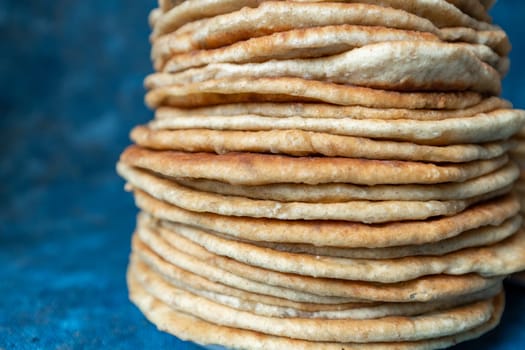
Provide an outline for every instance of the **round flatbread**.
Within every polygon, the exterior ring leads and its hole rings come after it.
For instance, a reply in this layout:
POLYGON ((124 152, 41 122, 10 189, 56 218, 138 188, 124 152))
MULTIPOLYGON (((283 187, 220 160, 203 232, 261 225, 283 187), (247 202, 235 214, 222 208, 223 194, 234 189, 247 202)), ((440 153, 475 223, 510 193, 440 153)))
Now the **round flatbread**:
POLYGON ((146 292, 144 288, 133 277, 129 272, 127 280, 130 291, 130 298, 134 302, 150 321, 156 324, 159 329, 166 331, 185 340, 191 340, 203 344, 219 344, 233 348, 246 348, 262 350, 300 349, 309 350, 339 350, 343 349, 360 350, 385 350, 395 348, 401 350, 408 350, 442 348, 454 345, 459 342, 478 337, 482 334, 488 332, 498 324, 504 307, 504 294, 495 299, 494 311, 490 320, 480 326, 468 331, 451 336, 417 342, 379 343, 366 344, 318 343, 298 340, 287 337, 278 337, 251 331, 216 325, 169 307, 146 292))
MULTIPOLYGON (((428 33, 382 27, 362 26, 343 24, 319 27, 293 29, 253 38, 215 49, 205 50, 200 50, 172 55, 163 67, 163 60, 158 59, 154 61, 157 68, 166 72, 179 72, 189 68, 202 66, 212 63, 243 63, 267 61, 273 59, 305 58, 327 56, 347 51, 359 47, 374 43, 394 41, 439 41, 438 36, 428 33)), ((501 58, 486 46, 480 46, 464 45, 469 48, 482 60, 496 67, 501 58)))
POLYGON ((455 109, 466 108, 479 103, 484 98, 481 94, 474 92, 402 92, 382 90, 287 77, 277 78, 258 78, 221 79, 189 84, 164 86, 152 89, 145 95, 146 103, 152 108, 163 106, 170 106, 187 108, 242 102, 319 102, 347 106, 357 106, 385 108, 428 109, 455 109))
POLYGON ((155 217, 170 221, 178 222, 225 234, 237 238, 252 241, 311 244, 317 246, 378 248, 408 245, 417 245, 435 242, 454 237, 466 231, 489 225, 497 226, 518 213, 520 208, 517 196, 507 196, 474 206, 454 216, 442 217, 424 221, 400 222, 378 225, 370 225, 358 223, 335 221, 289 221, 223 216, 207 213, 198 213, 189 211, 158 200, 139 190, 135 190, 135 198, 137 206, 155 217))
POLYGON ((287 220, 338 220, 369 223, 378 223, 408 220, 423 220, 433 216, 452 215, 462 211, 472 204, 495 197, 510 191, 512 187, 510 185, 490 193, 485 193, 476 197, 460 200, 438 201, 402 201, 398 200, 383 201, 353 200, 344 202, 328 203, 283 202, 267 200, 256 200, 235 196, 226 196, 194 190, 180 185, 163 177, 140 169, 120 164, 116 167, 120 175, 127 180, 132 187, 142 190, 157 198, 188 210, 199 212, 208 212, 227 216, 260 217, 287 220))
POLYGON ((246 152, 284 154, 296 156, 316 155, 385 160, 404 160, 434 162, 447 162, 460 163, 483 159, 489 159, 501 156, 516 145, 514 141, 493 142, 482 144, 467 144, 440 146, 422 145, 406 142, 398 142, 386 140, 378 140, 361 137, 335 135, 326 133, 294 130, 241 131, 198 129, 155 129, 145 126, 137 126, 131 133, 131 138, 137 145, 156 150, 170 150, 188 152, 205 152, 221 154, 232 152, 246 152))
POLYGON ((390 27, 389 28, 413 30, 438 34, 440 30, 428 20, 400 10, 367 4, 323 3, 303 3, 287 1, 266 1, 256 8, 244 8, 238 11, 188 23, 181 27, 176 31, 158 39, 153 43, 152 58, 165 60, 175 53, 186 52, 198 49, 210 49, 220 47, 251 38, 294 29, 344 24, 390 27))
POLYGON ((177 73, 159 73, 149 76, 145 85, 153 87, 209 81, 208 80, 249 78, 253 79, 291 77, 388 90, 403 91, 456 91, 469 90, 498 96, 501 89, 500 73, 463 46, 436 42, 397 41, 371 44, 335 55, 317 58, 274 60, 258 63, 212 63, 200 68, 195 68, 177 73), (391 62, 396 62, 394 67, 391 62))
MULTIPOLYGON (((308 103, 254 103, 228 104, 190 109, 171 107, 159 107, 155 112, 155 119, 159 120, 183 117, 199 118, 204 117, 257 115, 263 117, 285 118, 292 117, 315 118, 344 118, 360 120, 372 119, 377 120, 414 120, 431 121, 472 117, 484 113, 488 113, 500 109, 511 109, 512 105, 508 101, 495 97, 489 97, 470 107, 454 110, 419 110, 391 108, 372 108, 357 106, 340 106, 324 104, 308 103)), ((521 129, 523 135, 525 139, 525 129, 521 129)))
POLYGON ((238 289, 250 292, 288 300, 292 303, 283 304, 282 300, 278 305, 295 306, 299 303, 313 303, 318 307, 334 309, 349 306, 348 303, 393 302, 424 302, 454 299, 465 295, 477 293, 491 288, 500 283, 503 277, 484 278, 476 274, 460 275, 441 275, 425 276, 414 280, 388 284, 363 281, 320 278, 284 273, 244 264, 235 260, 220 256, 212 253, 182 236, 171 236, 171 245, 157 232, 158 228, 152 228, 141 226, 133 240, 133 250, 142 255, 145 246, 168 263, 212 281, 238 289), (176 240, 177 246, 172 245, 176 240))
POLYGON ((401 161, 389 161, 328 157, 295 157, 250 153, 231 153, 220 155, 205 153, 187 153, 168 151, 154 151, 136 146, 130 146, 121 154, 120 164, 146 169, 170 177, 183 177, 215 180, 237 185, 257 185, 277 183, 303 183, 312 185, 326 183, 349 183, 363 185, 392 184, 433 184, 447 182, 461 182, 487 174, 505 165, 508 161, 508 156, 503 156, 488 160, 475 161, 463 164, 438 164, 401 161))
POLYGON ((430 200, 450 200, 471 198, 495 191, 513 184, 520 175, 520 171, 514 163, 509 164, 489 174, 460 183, 449 183, 434 185, 393 185, 359 186, 348 184, 331 184, 313 185, 291 184, 278 184, 254 186, 231 185, 226 183, 208 180, 199 180, 187 178, 177 178, 172 180, 183 186, 205 192, 215 193, 230 196, 239 196, 248 198, 289 202, 333 203, 354 200, 372 200, 376 201, 387 200, 425 201, 430 200))
POLYGON ((525 122, 525 111, 517 109, 501 109, 486 113, 481 113, 471 117, 428 121, 412 120, 383 120, 343 118, 319 118, 298 116, 283 118, 268 117, 256 115, 230 116, 204 116, 196 118, 191 118, 183 116, 155 120, 150 123, 150 127, 156 129, 206 129, 236 131, 298 130, 327 133, 335 135, 406 141, 420 144, 435 145, 447 145, 471 143, 480 143, 507 139, 517 133, 523 126, 525 122))
POLYGON ((514 273, 525 269, 525 231, 521 231, 507 239, 490 246, 478 248, 470 248, 440 256, 423 256, 407 257, 396 259, 365 259, 337 258, 288 253, 255 246, 251 244, 226 239, 198 229, 175 223, 162 222, 162 228, 158 231, 168 242, 172 236, 181 235, 202 246, 213 253, 231 258, 246 264, 272 270, 310 276, 387 283, 393 283, 410 280, 423 276, 443 273, 457 275, 461 274, 476 273, 489 277, 514 273))
POLYGON ((282 307, 244 300, 238 297, 204 290, 196 290, 177 280, 173 280, 159 271, 159 269, 149 266, 133 255, 130 262, 138 273, 139 277, 146 275, 158 285, 162 284, 167 288, 171 285, 177 288, 219 304, 235 309, 263 316, 285 318, 326 319, 330 320, 341 319, 352 319, 357 320, 374 319, 392 316, 413 316, 451 308, 487 299, 493 297, 501 292, 502 288, 501 284, 482 292, 471 295, 466 295, 461 298, 450 300, 425 303, 397 303, 357 304, 346 309, 309 312, 286 307, 282 307))
POLYGON ((145 290, 171 306, 213 323, 220 324, 232 327, 252 330, 268 334, 312 341, 356 342, 415 341, 460 333, 476 327, 488 322, 495 312, 495 299, 490 299, 450 309, 417 316, 391 317, 380 318, 372 320, 355 320, 351 319, 335 320, 320 320, 301 318, 287 319, 261 316, 227 307, 176 288, 151 275, 141 274, 132 265, 130 271, 131 277, 138 281, 145 290), (355 332, 347 332, 350 327, 355 332))

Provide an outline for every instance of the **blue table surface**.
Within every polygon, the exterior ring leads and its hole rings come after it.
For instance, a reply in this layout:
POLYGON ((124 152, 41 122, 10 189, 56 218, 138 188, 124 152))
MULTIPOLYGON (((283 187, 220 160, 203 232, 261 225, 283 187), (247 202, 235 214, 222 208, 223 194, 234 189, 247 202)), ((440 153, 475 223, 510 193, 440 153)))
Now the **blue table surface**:
MULTIPOLYGON (((115 175, 114 166, 120 151, 129 143, 127 134, 133 125, 146 122, 152 115, 143 105, 142 79, 150 71, 147 14, 155 1, 92 0, 87 2, 56 0, 52 2, 43 0, 19 1, 0 0, 0 153, 0 349, 194 349, 198 347, 156 330, 128 300, 124 277, 136 212, 131 196, 123 191, 123 181, 115 175)), ((507 30, 514 44, 512 56, 514 66, 505 81, 504 95, 519 107, 525 107, 525 65, 516 63, 525 60, 524 25, 525 1, 501 1, 493 12, 495 20, 507 30)), ((479 340, 461 345, 456 349, 525 349, 525 289, 508 285, 508 306, 501 325, 497 330, 479 340)))

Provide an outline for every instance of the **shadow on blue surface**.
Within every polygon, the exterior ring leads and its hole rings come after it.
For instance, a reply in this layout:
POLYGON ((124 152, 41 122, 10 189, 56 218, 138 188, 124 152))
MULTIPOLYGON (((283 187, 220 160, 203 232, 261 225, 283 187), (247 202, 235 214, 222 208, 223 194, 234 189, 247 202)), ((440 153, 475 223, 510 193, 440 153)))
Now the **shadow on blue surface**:
MULTIPOLYGON (((0 82, 1 86, 0 101, 0 199, 0 349, 198 349, 195 345, 184 343, 166 334, 156 331, 128 301, 124 277, 136 211, 130 195, 122 190, 123 182, 115 175, 114 164, 120 152, 128 143, 128 130, 152 117, 143 104, 142 78, 150 71, 147 13, 154 5, 154 1, 100 0, 86 2, 33 0, 17 1, 0 0, 0 82)), ((501 1, 494 11, 494 17, 508 32, 514 43, 512 57, 514 65, 504 85, 504 95, 520 107, 525 107, 525 65, 519 64, 525 57, 523 17, 525 2, 501 1)), ((461 349, 525 349, 525 292, 511 286, 508 299, 510 306, 506 311, 502 327, 482 339, 457 347, 461 349)))

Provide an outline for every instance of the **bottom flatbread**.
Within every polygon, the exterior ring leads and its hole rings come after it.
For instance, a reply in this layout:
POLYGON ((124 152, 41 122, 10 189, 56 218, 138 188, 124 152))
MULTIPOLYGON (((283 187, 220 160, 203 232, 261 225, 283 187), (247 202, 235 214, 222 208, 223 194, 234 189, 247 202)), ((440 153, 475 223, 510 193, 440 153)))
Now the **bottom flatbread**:
POLYGON ((492 300, 493 311, 489 319, 474 328, 454 335, 419 341, 391 343, 371 343, 365 344, 313 342, 278 336, 274 336, 252 331, 222 326, 207 322, 171 308, 145 291, 143 287, 133 278, 133 271, 128 271, 128 284, 130 292, 130 299, 134 302, 150 321, 157 325, 159 329, 166 331, 185 340, 190 340, 202 344, 217 344, 238 349, 263 349, 267 350, 296 349, 312 350, 317 349, 334 350, 371 349, 377 350, 390 349, 435 349, 448 347, 463 341, 475 338, 491 330, 499 323, 504 305, 504 297, 503 292, 492 300))

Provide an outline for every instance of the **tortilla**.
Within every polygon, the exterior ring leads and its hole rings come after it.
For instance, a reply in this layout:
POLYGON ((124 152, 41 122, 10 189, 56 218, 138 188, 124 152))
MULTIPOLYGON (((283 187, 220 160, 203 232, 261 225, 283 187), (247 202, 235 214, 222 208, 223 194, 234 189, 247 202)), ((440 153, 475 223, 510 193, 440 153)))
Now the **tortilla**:
POLYGON ((246 152, 284 154, 296 156, 318 155, 383 160, 400 160, 461 163, 477 160, 500 157, 516 145, 513 141, 494 142, 482 144, 467 144, 440 146, 421 145, 408 142, 399 142, 384 140, 376 140, 368 138, 336 135, 325 133, 296 130, 238 131, 199 129, 168 130, 164 129, 153 129, 146 126, 138 126, 131 131, 131 139, 140 146, 157 150, 170 150, 188 152, 204 152, 222 154, 230 152, 246 152))
POLYGON ((347 183, 363 185, 392 184, 434 184, 448 182, 461 182, 487 174, 505 165, 509 161, 506 155, 497 158, 458 164, 445 163, 437 164, 403 161, 392 161, 329 157, 296 157, 251 153, 230 153, 222 155, 203 153, 186 153, 170 151, 153 151, 137 146, 130 146, 121 155, 120 164, 142 168, 170 177, 184 177, 215 180, 236 185, 256 185, 282 183, 303 183, 312 185, 326 183, 347 183))
POLYGON ((455 216, 437 218, 423 221, 389 223, 388 225, 367 225, 358 223, 335 221, 290 221, 222 216, 208 213, 199 213, 188 211, 158 200, 139 190, 135 190, 135 199, 138 207, 153 216, 165 220, 178 222, 208 230, 217 232, 241 239, 252 241, 311 244, 317 246, 324 246, 358 248, 376 248, 423 244, 435 242, 454 237, 466 231, 489 225, 497 226, 518 213, 520 208, 517 196, 510 195, 471 207, 455 216))
POLYGON ((133 277, 128 271, 128 284, 130 291, 130 299, 134 302, 150 321, 156 324, 159 329, 166 331, 185 340, 191 340, 203 344, 219 344, 233 348, 246 348, 262 350, 300 349, 309 350, 339 350, 343 349, 352 350, 384 350, 389 349, 406 350, 443 348, 454 345, 459 342, 478 337, 495 327, 499 322, 504 306, 504 295, 502 294, 496 299, 494 311, 489 321, 482 325, 471 330, 451 336, 434 339, 408 343, 370 343, 364 344, 317 343, 298 340, 285 337, 278 337, 241 329, 222 326, 207 322, 169 307, 146 292, 142 286, 133 277))
POLYGON ((301 59, 275 60, 259 63, 213 63, 201 68, 195 68, 177 73, 159 73, 149 76, 145 85, 154 87, 193 83, 220 79, 257 78, 274 78, 291 77, 380 89, 400 91, 456 91, 469 90, 494 95, 499 95, 501 88, 500 76, 498 72, 480 59, 469 50, 457 45, 436 42, 396 41, 371 44, 335 55, 316 58, 301 59), (390 64, 396 62, 395 68, 390 64))
POLYGON ((238 196, 255 199, 270 200, 289 202, 331 203, 355 200, 372 200, 376 201, 387 200, 425 201, 430 200, 451 200, 471 198, 509 186, 517 180, 520 172, 514 163, 510 163, 504 167, 489 174, 461 183, 448 183, 436 185, 393 185, 359 186, 348 184, 332 184, 312 185, 290 184, 275 184, 255 186, 230 185, 226 183, 208 180, 198 180, 187 178, 177 178, 172 180, 183 186, 200 191, 220 194, 228 196, 238 196))
MULTIPOLYGON (((164 64, 164 60, 160 59, 155 60, 155 67, 166 72, 178 72, 189 68, 202 66, 212 63, 238 63, 261 62, 273 59, 305 58, 332 55, 374 43, 393 41, 440 41, 434 34, 382 27, 362 26, 342 24, 318 27, 295 29, 252 38, 215 49, 194 51, 185 53, 173 54, 164 64)), ((473 52, 478 54, 482 60, 494 66, 501 58, 486 46, 474 47, 473 52)))
POLYGON ((430 217, 455 214, 478 202, 492 198, 510 191, 512 186, 504 187, 493 192, 462 200, 436 201, 378 201, 356 200, 334 203, 318 203, 284 202, 265 200, 256 200, 235 196, 226 196, 193 190, 182 186, 173 181, 140 169, 120 164, 116 167, 120 175, 127 180, 132 187, 142 190, 157 198, 182 208, 196 212, 206 212, 229 216, 235 216, 289 220, 337 220, 368 223, 379 223, 408 220, 423 220, 430 217))
POLYGON ((486 277, 511 274, 525 269, 525 231, 520 231, 506 240, 487 247, 470 248, 440 256, 413 256, 395 259, 363 259, 339 258, 282 252, 265 248, 261 248, 251 244, 225 239, 202 230, 183 225, 170 222, 161 222, 162 227, 167 229, 159 229, 159 233, 169 242, 174 235, 181 235, 202 246, 206 249, 218 255, 226 256, 246 264, 271 270, 309 276, 386 283, 395 283, 415 279, 423 276, 437 274, 451 274, 456 275, 472 273, 477 273, 486 277))
MULTIPOLYGON (((472 117, 482 113, 488 113, 500 109, 509 109, 513 106, 507 101, 496 97, 491 97, 481 100, 480 103, 467 108, 454 110, 423 110, 372 108, 357 106, 340 106, 324 104, 307 103, 254 103, 228 104, 190 109, 171 107, 159 107, 155 112, 155 119, 159 120, 180 117, 184 117, 231 116, 256 115, 266 117, 283 118, 300 116, 304 118, 346 118, 359 120, 363 119, 390 120, 402 119, 415 120, 425 120, 429 121, 472 117)), ((522 133, 525 139, 525 127, 522 133)))
POLYGON ((247 329, 269 334, 313 341, 356 342, 413 341, 455 334, 474 328, 490 320, 494 311, 494 300, 490 299, 450 309, 417 316, 387 317, 370 320, 361 320, 345 319, 339 320, 296 318, 291 319, 287 318, 265 317, 227 307, 169 285, 153 275, 141 274, 132 265, 130 273, 148 292, 175 308, 210 322, 237 328, 247 329), (349 328, 355 331, 348 332, 349 328))
MULTIPOLYGON (((474 92, 399 92, 336 84, 296 78, 281 77, 277 78, 262 78, 258 79, 248 78, 212 80, 190 84, 163 86, 150 90, 146 95, 146 102, 150 108, 155 108, 165 105, 185 108, 242 102, 323 102, 337 105, 385 108, 426 109, 455 109, 466 108, 479 103, 483 98, 481 94, 474 92)), ((148 82, 152 82, 151 78, 148 82)))
POLYGON ((440 30, 428 20, 400 10, 367 4, 327 3, 307 3, 276 1, 266 1, 256 8, 244 8, 238 11, 192 22, 186 24, 174 32, 160 37, 153 43, 152 58, 165 60, 175 53, 186 52, 198 49, 211 49, 231 44, 243 40, 286 30, 344 24, 375 26, 384 26, 390 28, 412 30, 437 34, 440 30))
POLYGON ((517 109, 501 109, 467 118, 448 119, 435 121, 393 120, 375 120, 371 119, 363 120, 348 118, 304 118, 300 116, 283 118, 263 117, 256 115, 232 116, 209 116, 196 118, 176 117, 154 120, 149 124, 152 129, 204 129, 240 131, 297 130, 327 133, 336 135, 407 141, 420 144, 435 145, 449 145, 465 143, 480 143, 507 139, 516 133, 525 124, 525 111, 517 109))
POLYGON ((171 264, 205 278, 235 288, 254 293, 289 299, 293 302, 323 304, 322 308, 347 307, 348 303, 379 302, 424 302, 455 299, 465 295, 477 293, 494 287, 500 283, 503 277, 484 278, 476 274, 460 275, 438 275, 426 276, 413 280, 397 283, 378 283, 365 281, 333 279, 285 273, 244 264, 238 261, 212 253, 182 236, 171 235, 171 245, 158 233, 158 227, 154 228, 140 224, 135 241, 139 240, 161 258, 171 264))

